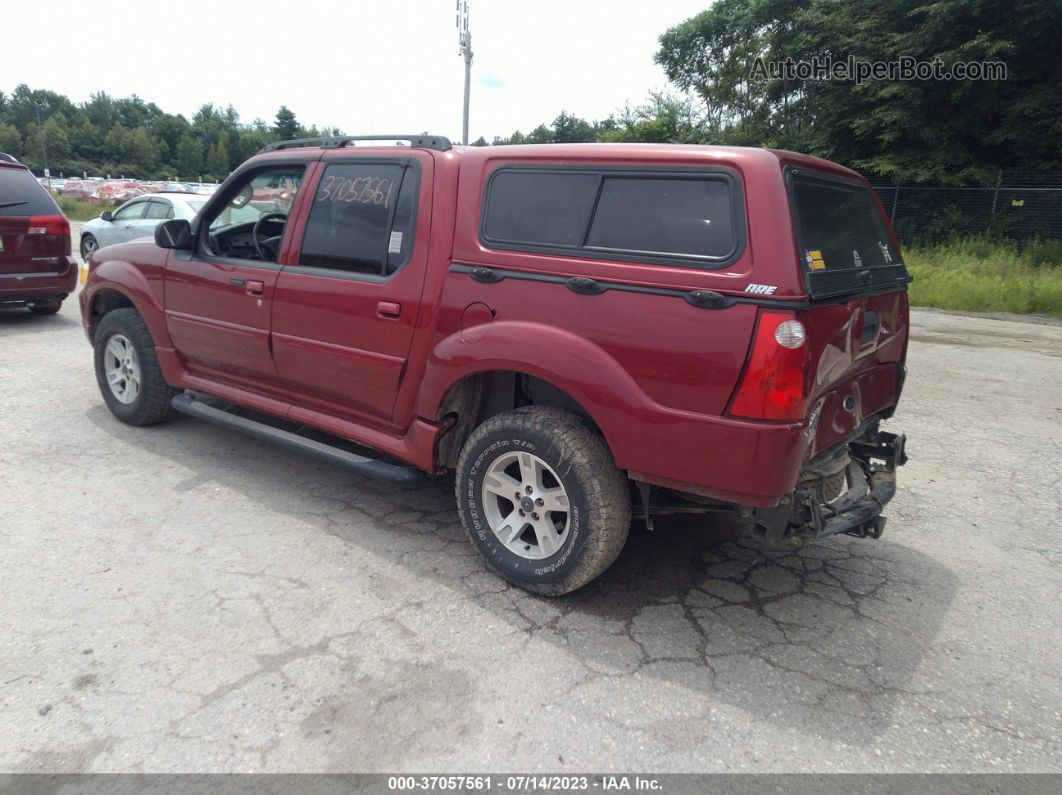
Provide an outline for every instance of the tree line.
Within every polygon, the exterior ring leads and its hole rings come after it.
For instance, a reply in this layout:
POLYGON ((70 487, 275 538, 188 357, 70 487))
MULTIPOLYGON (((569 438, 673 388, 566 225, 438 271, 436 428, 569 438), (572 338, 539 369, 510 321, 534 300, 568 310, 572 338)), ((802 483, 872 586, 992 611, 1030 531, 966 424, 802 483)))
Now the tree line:
POLYGON ((103 92, 92 94, 88 102, 76 104, 62 94, 21 84, 9 95, 0 91, 0 150, 18 158, 40 175, 44 166, 41 139, 42 133, 52 176, 104 175, 133 177, 142 179, 221 180, 234 168, 272 140, 312 136, 341 134, 336 128, 303 127, 289 108, 281 105, 271 125, 260 119, 245 125, 232 105, 222 108, 204 103, 189 121, 184 115, 167 113, 157 105, 137 97, 114 98, 103 92))
MULTIPOLYGON (((815 154, 845 164, 877 179, 896 183, 989 184, 1000 168, 1057 171, 1062 165, 1062 60, 1056 56, 1058 31, 1062 28, 1062 0, 717 0, 709 9, 664 31, 655 57, 674 87, 600 120, 588 120, 566 111, 530 131, 492 139, 491 144, 586 142, 665 142, 768 146, 815 154), (902 56, 924 63, 996 62, 1006 64, 1006 80, 854 80, 794 79, 756 67, 784 61, 891 62, 902 56)), ((340 133, 335 129, 303 128, 289 109, 282 107, 271 125, 259 119, 246 126, 232 107, 203 106, 188 120, 137 98, 115 99, 101 92, 78 106, 62 95, 19 85, 9 97, 0 92, 0 147, 41 171, 40 136, 43 129, 52 171, 124 174, 145 178, 206 176, 220 178, 270 140, 340 133)), ((474 145, 489 145, 481 136, 474 145)))
POLYGON ((612 141, 682 142, 776 147, 817 155, 845 164, 877 179, 894 183, 991 184, 1000 168, 1057 171, 1062 167, 1062 60, 1058 56, 1058 31, 1062 29, 1062 1, 1052 0, 717 0, 709 9, 666 30, 655 57, 679 94, 651 96, 648 102, 601 121, 589 121, 565 113, 527 133, 495 138, 493 143, 612 141), (793 79, 754 68, 790 59, 794 62, 894 62, 901 57, 951 68, 957 63, 1000 62, 1006 65, 1006 80, 855 80, 793 79))

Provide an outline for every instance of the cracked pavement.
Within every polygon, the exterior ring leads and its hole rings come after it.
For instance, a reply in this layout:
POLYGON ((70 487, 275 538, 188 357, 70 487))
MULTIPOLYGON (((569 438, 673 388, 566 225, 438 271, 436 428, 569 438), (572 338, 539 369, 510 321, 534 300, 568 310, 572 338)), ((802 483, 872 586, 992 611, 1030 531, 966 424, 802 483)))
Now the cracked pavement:
POLYGON ((636 525, 618 563, 596 582, 570 597, 543 600, 513 589, 486 571, 459 527, 449 478, 409 488, 371 481, 280 448, 184 417, 148 430, 123 426, 109 415, 98 394, 73 299, 53 318, 0 310, 0 772, 656 771, 1061 771, 1062 548, 1056 522, 1062 507, 1062 327, 916 310, 907 391, 890 429, 907 432, 912 460, 901 472, 885 535, 879 542, 843 538, 765 554, 725 519, 659 520, 655 533, 636 525))

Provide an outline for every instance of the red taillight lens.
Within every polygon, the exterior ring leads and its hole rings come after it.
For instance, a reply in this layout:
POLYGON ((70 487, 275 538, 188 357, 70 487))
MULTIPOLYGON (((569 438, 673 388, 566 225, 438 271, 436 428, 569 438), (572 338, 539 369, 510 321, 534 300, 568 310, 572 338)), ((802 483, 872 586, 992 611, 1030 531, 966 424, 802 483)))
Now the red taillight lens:
MULTIPOLYGON (((802 342, 797 348, 785 347, 776 339, 776 331, 781 324, 795 320, 795 313, 770 310, 760 310, 753 344, 742 380, 732 400, 729 413, 738 417, 771 420, 798 420, 803 418, 807 407, 806 380, 807 344, 802 342)), ((780 334, 785 340, 787 335, 780 334)))
POLYGON ((62 242, 64 254, 69 255, 71 250, 70 226, 67 217, 61 215, 42 215, 30 217, 27 235, 39 235, 59 238, 62 242))

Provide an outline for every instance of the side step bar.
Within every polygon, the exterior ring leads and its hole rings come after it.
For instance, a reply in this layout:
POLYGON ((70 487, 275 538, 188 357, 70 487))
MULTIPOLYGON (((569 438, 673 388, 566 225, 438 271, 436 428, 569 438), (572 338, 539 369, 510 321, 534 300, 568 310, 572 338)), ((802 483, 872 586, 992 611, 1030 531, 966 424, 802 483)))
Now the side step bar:
POLYGON ((280 444, 285 447, 302 452, 331 463, 340 465, 366 476, 399 483, 414 483, 425 479, 425 474, 417 469, 378 461, 247 418, 229 413, 197 400, 185 392, 172 398, 172 407, 179 412, 237 430, 255 437, 280 444))

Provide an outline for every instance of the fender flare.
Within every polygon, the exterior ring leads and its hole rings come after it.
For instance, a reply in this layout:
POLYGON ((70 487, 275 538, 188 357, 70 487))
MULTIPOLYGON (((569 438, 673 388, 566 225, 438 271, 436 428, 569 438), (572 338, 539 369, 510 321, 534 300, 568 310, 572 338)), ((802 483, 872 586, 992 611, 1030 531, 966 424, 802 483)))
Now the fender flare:
POLYGON ((540 378, 568 394, 582 406, 601 430, 619 461, 620 455, 615 446, 630 435, 621 430, 634 417, 649 421, 662 410, 641 388, 631 376, 608 352, 586 338, 557 327, 529 321, 494 321, 485 335, 474 343, 465 342, 460 331, 439 341, 429 355, 415 408, 418 417, 435 420, 447 394, 460 381, 475 374, 492 371, 512 371, 540 378))
POLYGON ((166 328, 164 308, 157 294, 142 271, 130 263, 122 260, 105 260, 92 269, 86 288, 88 292, 87 301, 87 320, 92 318, 92 311, 101 292, 114 290, 127 298, 143 319, 151 334, 156 346, 173 347, 166 328))

